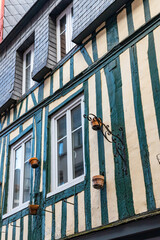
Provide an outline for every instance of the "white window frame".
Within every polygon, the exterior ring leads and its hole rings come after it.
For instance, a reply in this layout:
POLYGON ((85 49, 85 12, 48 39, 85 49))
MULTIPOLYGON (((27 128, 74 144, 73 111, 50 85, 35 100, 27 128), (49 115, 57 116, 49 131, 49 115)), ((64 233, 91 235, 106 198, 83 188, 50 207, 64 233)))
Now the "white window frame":
POLYGON ((85 173, 85 166, 84 161, 85 163, 84 152, 84 120, 83 116, 84 112, 84 98, 85 97, 81 96, 68 105, 51 118, 51 146, 55 146, 51 149, 51 192, 47 194, 47 197, 62 191, 79 183, 83 181, 84 181, 85 173), (73 110, 77 105, 81 104, 81 113, 82 129, 82 133, 83 153, 83 167, 84 171, 83 175, 80 176, 74 179, 73 177, 72 156, 72 149, 71 128, 71 121, 69 111, 71 112, 72 108, 73 110), (65 115, 66 113, 67 127, 67 167, 68 173, 67 171, 68 177, 68 181, 62 185, 58 186, 58 178, 57 149, 57 120, 63 116, 65 115))
POLYGON ((56 21, 57 37, 57 62, 61 60, 61 53, 60 36, 60 21, 64 16, 65 14, 66 16, 66 55, 75 45, 72 41, 72 33, 73 29, 72 22, 72 11, 73 5, 72 3, 57 17, 56 21))
MULTIPOLYGON (((32 140, 32 133, 29 133, 29 134, 19 141, 13 145, 11 146, 10 161, 9 185, 8 192, 8 200, 7 209, 7 213, 3 215, 3 219, 29 206, 29 201, 27 201, 23 203, 23 198, 24 174, 24 163, 22 160, 21 165, 20 184, 20 193, 19 202, 19 206, 13 208, 13 201, 14 187, 14 183, 15 157, 15 152, 21 145, 22 147, 22 156, 24 161, 24 147, 26 142, 30 140, 32 140)), ((32 143, 31 146, 32 148, 32 143)))
MULTIPOLYGON (((22 89, 22 94, 26 93, 27 89, 26 91, 26 56, 29 52, 30 50, 31 52, 31 74, 33 70, 34 53, 34 44, 32 44, 23 54, 23 74, 22 89)), ((32 87, 35 83, 32 79, 31 77, 30 87, 32 87)))

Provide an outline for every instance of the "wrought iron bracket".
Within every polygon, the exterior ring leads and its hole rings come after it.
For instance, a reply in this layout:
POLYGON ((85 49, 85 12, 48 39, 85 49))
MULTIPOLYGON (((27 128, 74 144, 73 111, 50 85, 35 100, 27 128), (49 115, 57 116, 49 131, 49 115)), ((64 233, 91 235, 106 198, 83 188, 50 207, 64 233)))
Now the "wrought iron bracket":
POLYGON ((115 130, 110 130, 109 125, 105 125, 102 121, 102 119, 97 117, 97 116, 91 113, 88 114, 90 115, 85 115, 84 113, 83 117, 85 118, 89 121, 90 121, 94 130, 100 130, 105 139, 110 143, 112 143, 114 146, 114 156, 115 158, 119 156, 120 156, 124 164, 123 169, 125 173, 126 174, 127 174, 127 170, 126 155, 125 145, 123 141, 123 129, 121 126, 118 130, 118 131, 117 135, 114 131, 115 130), (98 125, 97 127, 93 126, 93 122, 95 121, 99 124, 98 125))

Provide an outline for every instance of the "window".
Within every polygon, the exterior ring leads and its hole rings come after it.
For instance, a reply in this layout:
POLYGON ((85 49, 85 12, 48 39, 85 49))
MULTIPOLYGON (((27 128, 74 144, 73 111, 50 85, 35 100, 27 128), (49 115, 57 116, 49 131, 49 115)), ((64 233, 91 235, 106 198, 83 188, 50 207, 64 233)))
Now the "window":
POLYGON ((22 94, 23 94, 29 90, 34 84, 34 80, 33 82, 31 75, 33 69, 33 65, 34 49, 34 45, 32 45, 24 52, 23 57, 23 77, 22 94))
POLYGON ((52 172, 51 176, 52 180, 51 189, 52 193, 54 193, 63 190, 68 187, 72 186, 76 184, 84 179, 84 171, 83 138, 83 98, 81 97, 74 102, 55 116, 52 117, 51 122, 51 129, 52 133, 51 146, 52 151, 51 154, 52 162, 52 166, 51 170, 52 172))
POLYGON ((60 15, 57 19, 57 61, 59 61, 61 59, 73 48, 74 44, 71 40, 72 40, 72 33, 73 15, 73 8, 71 3, 60 15))
POLYGON ((32 135, 30 134, 24 138, 20 141, 11 147, 10 164, 10 174, 9 185, 8 206, 8 213, 12 212, 13 213, 28 205, 28 203, 30 199, 30 192, 31 188, 30 184, 31 182, 31 178, 30 171, 31 173, 30 167, 29 160, 31 157, 31 141, 32 135))

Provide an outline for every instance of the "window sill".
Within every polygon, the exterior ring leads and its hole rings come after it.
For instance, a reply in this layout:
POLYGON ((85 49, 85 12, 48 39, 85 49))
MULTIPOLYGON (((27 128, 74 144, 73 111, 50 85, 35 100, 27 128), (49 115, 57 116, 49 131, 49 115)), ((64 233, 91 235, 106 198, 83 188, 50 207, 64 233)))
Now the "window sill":
POLYGON ((70 187, 74 187, 73 186, 78 184, 84 181, 85 177, 83 174, 82 176, 78 177, 71 182, 63 184, 64 185, 59 186, 56 190, 51 192, 47 194, 47 198, 48 198, 65 190, 69 189, 70 187))
POLYGON ((10 215, 13 215, 18 212, 22 210, 23 210, 29 206, 29 201, 20 206, 13 209, 7 213, 2 216, 3 221, 5 218, 12 216, 10 215))

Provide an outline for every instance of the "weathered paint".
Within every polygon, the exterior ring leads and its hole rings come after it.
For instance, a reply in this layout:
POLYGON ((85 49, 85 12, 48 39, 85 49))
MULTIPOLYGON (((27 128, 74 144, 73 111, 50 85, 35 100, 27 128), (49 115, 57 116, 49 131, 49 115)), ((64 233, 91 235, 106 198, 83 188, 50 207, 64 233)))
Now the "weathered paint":
POLYGON ((29 127, 33 122, 33 118, 32 118, 28 119, 28 120, 24 122, 22 126, 23 126, 23 131, 29 127))
POLYGON ((51 214, 52 210, 52 206, 49 206, 45 209, 47 210, 45 213, 45 240, 51 240, 52 228, 52 212, 51 214), (46 212, 48 211, 50 211, 50 212, 46 212))
POLYGON ((68 60, 68 61, 64 63, 63 68, 63 83, 64 85, 68 82, 70 81, 70 60, 68 60))
MULTIPOLYGON (((118 214, 117 201, 117 197, 115 185, 115 172, 114 159, 112 147, 112 144, 107 141, 104 141, 105 156, 106 176, 107 199, 108 213, 108 220, 109 222, 113 222, 118 220, 118 214)), ((102 106, 103 114, 104 124, 109 125, 109 127, 111 127, 110 110, 108 93, 107 88, 106 80, 105 76, 104 69, 101 70, 102 98, 102 106)))
MULTIPOLYGON (((84 128, 85 136, 84 140, 85 154, 85 167, 86 179, 88 179, 87 183, 86 181, 85 193, 84 191, 85 205, 85 218, 86 230, 90 230, 91 228, 91 204, 90 181, 90 175, 91 177, 90 170, 90 163, 89 138, 89 123, 87 119, 85 119, 84 128)), ((85 114, 88 115, 89 113, 89 94, 88 81, 84 83, 84 92, 85 110, 85 114)))
POLYGON ((78 194, 78 231, 80 232, 85 231, 86 227, 85 229, 85 213, 84 198, 84 192, 82 192, 78 194))
POLYGON ((147 0, 143 0, 144 8, 145 20, 146 22, 150 20, 151 18, 150 10, 149 5, 149 1, 147 0))
POLYGON ((66 227, 66 236, 73 235, 74 233, 74 228, 75 230, 74 226, 75 220, 74 222, 75 218, 76 217, 77 219, 77 216, 75 216, 74 215, 74 205, 70 204, 71 203, 75 204, 74 203, 74 196, 73 196, 69 198, 67 198, 67 202, 70 202, 68 203, 67 204, 67 212, 66 227))
POLYGON ((149 0, 150 9, 151 15, 152 18, 158 14, 159 12, 160 14, 160 8, 159 1, 157 0, 149 0))
POLYGON ((160 86, 159 76, 157 64, 156 57, 155 47, 154 40, 153 32, 151 32, 148 36, 149 45, 148 46, 148 54, 149 64, 151 80, 153 96, 154 100, 154 105, 156 113, 156 117, 158 128, 159 138, 160 136, 160 106, 159 102, 160 86))
MULTIPOLYGON (((120 156, 114 157, 115 163, 115 176, 117 196, 118 203, 119 217, 120 219, 128 216, 134 214, 133 200, 132 195, 131 182, 129 170, 128 159, 128 152, 126 144, 125 128, 124 117, 123 103, 122 94, 122 85, 120 67, 119 58, 118 58, 112 62, 107 66, 105 68, 105 73, 107 84, 111 114, 111 129, 118 133, 120 126, 123 130, 123 134, 122 138, 125 145, 125 153, 121 153, 125 156, 125 166, 120 156), (124 174, 124 169, 126 166, 127 174, 124 174), (126 194, 126 198, 124 200, 124 194, 126 194)), ((107 33, 107 37, 108 49, 112 49, 118 40, 118 31, 116 23, 116 19, 113 19, 111 25, 107 24, 108 28, 107 33)), ((116 146, 113 143, 113 148, 114 154, 116 146)))
POLYGON ((42 143, 41 150, 41 160, 42 158, 41 165, 41 172, 40 187, 40 193, 42 191, 43 179, 43 164, 44 160, 43 162, 44 153, 43 144, 45 144, 44 139, 44 129, 45 125, 44 127, 45 123, 45 108, 43 108, 42 117, 42 131, 41 140, 42 138, 41 145, 42 143))
MULTIPOLYGON (((2 196, 1 194, 2 198, 1 201, 2 199, 2 205, 1 205, 3 208, 4 204, 4 195, 5 189, 4 188, 5 184, 6 170, 6 166, 7 168, 6 164, 8 159, 7 158, 7 151, 8 145, 7 147, 7 143, 6 141, 6 145, 4 141, 4 149, 3 162, 2 177, 2 196)), ((2 167, 2 164, 1 165, 2 167)))
MULTIPOLYGON (((99 175, 99 169, 98 150, 98 145, 97 134, 96 132, 92 130, 91 123, 89 126, 89 132, 90 152, 90 177, 91 186, 90 184, 91 192, 91 217, 92 228, 97 227, 101 225, 101 207, 100 192, 93 188, 92 185, 92 177, 96 175, 99 175)), ((95 79, 95 75, 88 80, 89 84, 89 111, 94 114, 96 115, 96 98, 95 79)))
POLYGON ((37 88, 33 91, 34 92, 30 94, 33 96, 35 100, 33 101, 35 101, 34 105, 36 105, 38 103, 39 93, 39 88, 37 88))
POLYGON ((5 240, 5 237, 6 233, 5 235, 6 231, 6 226, 2 226, 2 227, 1 240, 5 240))
POLYGON ((132 4, 132 14, 133 18, 134 30, 136 30, 145 23, 144 9, 143 4, 143 0, 134 0, 132 4))
POLYGON ((142 102, 144 116, 148 146, 150 158, 151 174, 152 172, 153 189, 156 203, 156 207, 160 207, 160 201, 159 197, 160 185, 159 187, 160 182, 158 181, 159 175, 159 165, 155 155, 159 154, 159 138, 155 111, 153 97, 153 92, 149 90, 152 89, 151 82, 151 78, 149 69, 148 54, 148 37, 144 37, 141 41, 137 43, 137 52, 139 67, 140 86, 141 90, 142 102), (143 68, 141 64, 139 63, 143 62, 143 68))
POLYGON ((96 30, 96 32, 98 32, 102 30, 105 26, 105 22, 104 22, 99 26, 98 27, 96 30))
POLYGON ((74 56, 74 76, 76 76, 88 67, 88 65, 84 59, 82 54, 79 50, 74 56))
POLYGON ((50 78, 50 95, 54 94, 53 93, 53 74, 50 78))
POLYGON ((64 66, 60 67, 59 72, 59 79, 60 83, 59 84, 61 89, 63 86, 63 67, 64 66))
POLYGON ((11 132, 10 137, 10 141, 11 141, 16 137, 18 136, 19 132, 19 128, 16 128, 15 130, 11 132))
POLYGON ((61 201, 55 204, 55 239, 57 239, 61 238, 61 223, 62 209, 62 201, 61 201))
POLYGON ((60 82, 59 77, 60 73, 59 75, 59 69, 54 73, 53 77, 54 81, 53 82, 53 92, 56 92, 60 87, 60 82))
POLYGON ((82 88, 82 84, 78 85, 77 87, 67 94, 59 99, 52 102, 49 106, 49 111, 51 111, 62 103, 68 98, 74 94, 75 93, 82 88))
POLYGON ((46 80, 45 78, 44 85, 44 99, 48 97, 50 94, 50 78, 49 76, 46 80))
POLYGON ((91 37, 91 34, 87 36, 82 42, 83 44, 87 42, 91 37))
POLYGON ((133 95, 132 96, 133 91, 132 86, 131 75, 130 62, 129 49, 122 54, 120 56, 121 71, 122 77, 122 87, 123 95, 124 111, 124 115, 126 130, 127 148, 128 146, 129 161, 131 177, 132 186, 133 198, 135 213, 138 214, 143 211, 143 212, 147 211, 146 197, 145 193, 145 189, 143 173, 141 162, 141 158, 140 153, 138 138, 136 125, 134 108, 133 95))
MULTIPOLYGON (((95 85, 96 91, 96 115, 102 119, 103 122, 102 109, 102 102, 101 83, 101 75, 99 70, 95 75, 96 87, 95 85)), ((97 132, 98 144, 98 154, 99 162, 100 174, 105 176, 105 167, 104 144, 104 139, 100 131, 97 132)), ((102 219, 102 223, 103 225, 107 223, 108 221, 108 217, 107 202, 106 191, 106 187, 104 187, 101 191, 101 207, 102 219)), ((95 40, 93 38, 92 42, 93 56, 95 62, 98 58, 97 45, 95 40)))
POLYGON ((20 224, 20 219, 19 219, 15 222, 16 226, 18 226, 16 229, 16 231, 15 240, 19 240, 20 238, 20 226, 19 228, 20 224))
POLYGON ((23 219, 23 240, 28 240, 28 216, 25 216, 23 219))
POLYGON ((1 120, 1 128, 4 129, 7 125, 7 117, 5 116, 3 116, 1 120))
POLYGON ((155 47, 156 55, 156 59, 158 70, 159 78, 160 80, 160 48, 159 44, 160 36, 160 27, 157 27, 154 31, 153 33, 154 37, 155 47))
POLYGON ((14 109, 12 107, 10 110, 10 123, 14 122, 13 121, 14 115, 14 109))
POLYGON ((127 17, 126 8, 125 8, 118 14, 117 18, 117 22, 118 30, 119 40, 120 42, 126 38, 126 36, 127 38, 129 34, 128 32, 127 17))
MULTIPOLYGON (((5 158, 5 154, 6 142, 6 137, 5 139, 4 137, 2 146, 1 159, 0 171, 1 175, 0 173, 0 179, 3 184, 3 175, 4 173, 3 169, 5 165, 4 163, 5 159, 3 158, 5 158)), ((2 187, 1 185, 0 192, 0 205, 2 209, 3 195, 3 191, 4 183, 2 187)))
POLYGON ((85 46, 86 50, 88 53, 88 54, 90 57, 93 63, 94 60, 93 59, 93 53, 92 49, 93 51, 92 46, 92 41, 89 41, 85 46))
POLYGON ((8 239, 12 239, 12 236, 13 226, 12 227, 13 223, 12 223, 8 225, 8 239), (11 226, 11 224, 12 224, 12 225, 11 226))
POLYGON ((107 45, 106 34, 106 30, 105 28, 99 32, 96 36, 97 47, 98 57, 99 58, 100 58, 105 54, 107 53, 107 45))
MULTIPOLYGON (((34 237, 45 239, 57 239, 97 227, 139 214, 152 210, 160 206, 159 197, 159 167, 156 157, 159 147, 158 122, 159 124, 159 108, 158 95, 160 63, 159 46, 160 33, 157 23, 153 23, 152 27, 153 33, 145 24, 144 32, 141 32, 137 39, 128 36, 145 23, 150 20, 150 11, 151 17, 157 14, 152 12, 155 1, 149 1, 150 9, 147 0, 141 1, 135 0, 110 20, 98 27, 89 38, 85 39, 86 43, 77 48, 71 57, 62 63, 59 69, 41 83, 36 85, 27 96, 10 110, 10 114, 1 118, 1 124, 2 130, 16 119, 17 127, 9 131, 11 145, 29 131, 33 131, 32 156, 37 156, 41 160, 39 169, 31 171, 31 177, 32 193, 42 191, 41 203, 56 214, 45 212, 41 209, 41 215, 31 218, 26 210, 19 212, 2 222, 7 224, 5 240, 10 240, 10 235, 21 240, 28 234, 27 240, 32 240, 32 232, 34 237), (104 123, 109 125, 112 130, 122 126, 124 130, 124 138, 127 154, 127 173, 125 177, 122 170, 123 164, 120 159, 114 158, 114 146, 102 138, 100 134, 92 130, 89 122, 85 119, 85 156, 86 176, 84 182, 46 199, 46 184, 49 192, 50 178, 46 170, 50 167, 48 151, 49 136, 48 132, 49 124, 49 117, 84 90, 84 98, 85 114, 92 112, 103 118, 104 123), (102 192, 92 188, 92 176, 99 173, 104 174, 106 183, 102 192), (21 226, 20 228, 12 227, 12 232, 8 221, 21 226), (63 202, 64 197, 69 201, 74 202, 74 206, 63 202), (31 115, 26 111, 33 109, 31 115), (47 231, 47 222, 49 218, 49 227, 47 231), (62 87, 62 92, 55 92, 62 87), (143 37, 149 33, 149 37, 143 37), (22 121, 18 122, 21 116, 22 121), (23 117, 26 113, 27 118, 23 117), (73 81, 69 82, 75 77, 73 81)), ((2 196, 4 201, 5 193, 4 186, 8 184, 6 180, 7 176, 9 143, 5 143, 5 139, 2 135, 2 140, 0 148, 1 177, 3 176, 2 196)), ((158 8, 153 11, 158 13, 158 8)), ((0 238, 3 239, 3 233, 0 238)))
POLYGON ((30 94, 28 97, 28 104, 27 109, 29 110, 34 107, 33 99, 32 98, 30 94))

